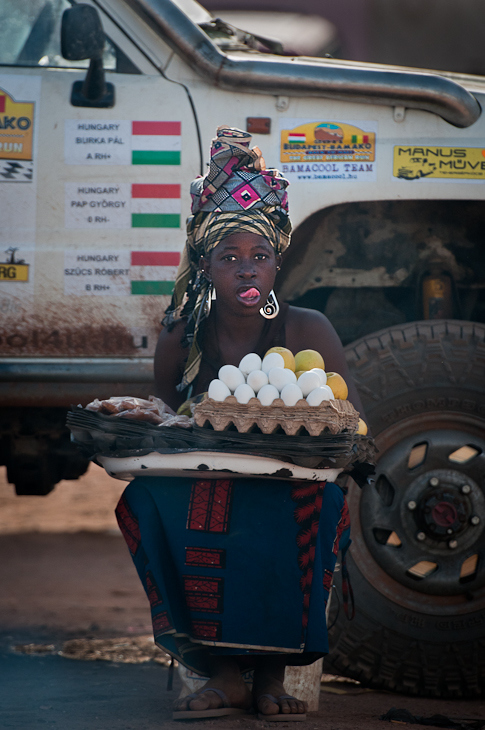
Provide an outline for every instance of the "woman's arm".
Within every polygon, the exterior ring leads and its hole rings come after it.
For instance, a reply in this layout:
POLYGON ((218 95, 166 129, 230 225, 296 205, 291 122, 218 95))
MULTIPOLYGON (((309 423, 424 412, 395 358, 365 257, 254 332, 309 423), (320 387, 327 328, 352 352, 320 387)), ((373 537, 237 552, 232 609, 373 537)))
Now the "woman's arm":
POLYGON ((287 347, 295 354, 299 351, 306 349, 312 349, 318 351, 324 359, 326 371, 339 373, 347 383, 349 391, 348 399, 359 412, 361 417, 366 420, 361 400, 348 368, 343 347, 338 334, 326 316, 315 310, 289 306, 286 327, 286 337, 287 347))
POLYGON ((176 387, 181 380, 185 363, 188 353, 188 348, 181 347, 181 340, 186 321, 180 320, 175 325, 172 330, 162 329, 157 343, 154 360, 154 373, 156 389, 156 395, 175 410, 184 402, 185 397, 177 392, 176 387))

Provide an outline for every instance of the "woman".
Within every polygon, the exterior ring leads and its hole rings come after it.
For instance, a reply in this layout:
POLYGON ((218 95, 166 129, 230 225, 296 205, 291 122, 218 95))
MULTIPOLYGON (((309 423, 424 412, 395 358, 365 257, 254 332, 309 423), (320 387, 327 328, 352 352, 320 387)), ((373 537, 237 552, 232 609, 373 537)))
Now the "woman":
MULTIPOLYGON (((325 608, 339 544, 348 539, 348 512, 343 494, 336 485, 255 479, 213 480, 138 478, 125 491, 116 512, 151 605, 156 643, 192 670, 210 677, 202 691, 174 703, 175 720, 247 712, 252 705, 266 720, 304 720, 304 703, 287 695, 283 683, 285 666, 309 664, 328 652, 325 608), (242 670, 255 669, 252 696, 241 678, 242 670)), ((286 180, 275 170, 266 170, 259 149, 249 149, 250 134, 220 126, 212 143, 210 173, 191 184, 193 216, 187 220, 188 242, 178 271, 172 303, 169 307, 155 355, 155 375, 159 396, 175 410, 189 397, 205 392, 223 363, 238 365, 243 356, 254 351, 263 356, 270 347, 281 344, 295 353, 304 349, 318 350, 324 357, 327 370, 341 373, 349 384, 349 398, 360 412, 360 402, 349 376, 341 343, 333 327, 321 313, 276 303, 273 288, 282 253, 289 244, 291 227, 287 211, 286 180)))

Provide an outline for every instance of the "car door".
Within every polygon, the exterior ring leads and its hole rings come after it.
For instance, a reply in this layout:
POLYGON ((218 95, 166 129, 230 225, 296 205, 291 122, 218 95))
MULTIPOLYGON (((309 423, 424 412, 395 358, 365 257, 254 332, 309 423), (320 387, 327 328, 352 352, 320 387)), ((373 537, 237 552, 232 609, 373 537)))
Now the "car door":
POLYGON ((66 0, 4 0, 0 12, 0 299, 0 356, 26 357, 152 356, 160 321, 169 299, 184 240, 183 223, 189 211, 188 183, 201 169, 194 117, 183 85, 166 80, 159 70, 171 52, 161 39, 150 39, 158 59, 149 59, 139 40, 149 31, 134 17, 128 28, 114 22, 101 9, 97 9, 106 37, 103 61, 107 83, 112 85, 113 99, 104 108, 95 104, 75 105, 75 83, 83 82, 90 61, 69 61, 61 56, 61 17, 72 4, 66 0))

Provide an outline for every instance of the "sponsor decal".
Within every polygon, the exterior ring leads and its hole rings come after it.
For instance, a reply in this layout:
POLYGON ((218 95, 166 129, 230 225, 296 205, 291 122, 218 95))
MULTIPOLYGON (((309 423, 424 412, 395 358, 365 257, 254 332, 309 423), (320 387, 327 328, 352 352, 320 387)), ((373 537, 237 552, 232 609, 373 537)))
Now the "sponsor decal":
POLYGON ((33 160, 33 155, 34 102, 16 101, 13 96, 0 87, 0 160, 33 160))
POLYGON ((99 183, 93 184, 65 183, 65 228, 103 229, 154 228, 180 228, 181 216, 181 184, 135 184, 123 183, 119 184, 99 183))
POLYGON ((485 180, 485 148, 481 147, 423 146, 400 145, 394 147, 393 176, 398 179, 410 181, 423 180, 436 180, 441 181, 452 180, 456 182, 480 182, 485 180))
POLYGON ((10 247, 5 251, 6 257, 4 261, 0 263, 0 281, 5 282, 29 282, 29 264, 22 258, 18 257, 16 252, 20 249, 14 247, 10 247))
POLYGON ((282 119, 280 123, 280 157, 282 173, 291 181, 339 179, 346 180, 371 181, 376 180, 376 149, 377 123, 370 121, 330 121, 295 119, 282 119))
MULTIPOLYGON (((66 251, 64 261, 64 291, 66 295, 74 296, 109 295, 113 296, 150 295, 162 296, 172 294, 176 274, 180 260, 180 252, 140 251, 104 251, 89 249, 66 251)), ((140 347, 147 347, 142 343, 146 333, 139 333, 140 347)))
POLYGON ((181 165, 181 121, 175 121, 83 120, 65 120, 65 164, 101 165, 181 165))

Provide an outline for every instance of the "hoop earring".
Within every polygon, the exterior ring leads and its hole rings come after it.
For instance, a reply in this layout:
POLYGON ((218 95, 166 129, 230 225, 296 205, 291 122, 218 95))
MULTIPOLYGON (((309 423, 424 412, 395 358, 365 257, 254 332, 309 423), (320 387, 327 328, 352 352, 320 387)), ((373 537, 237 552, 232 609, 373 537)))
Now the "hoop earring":
POLYGON ((259 311, 262 316, 266 319, 273 319, 277 317, 279 313, 280 307, 273 289, 271 290, 265 303, 259 311))

